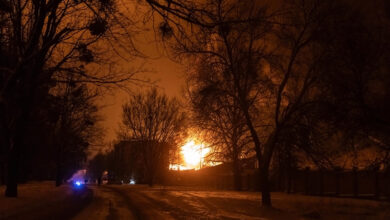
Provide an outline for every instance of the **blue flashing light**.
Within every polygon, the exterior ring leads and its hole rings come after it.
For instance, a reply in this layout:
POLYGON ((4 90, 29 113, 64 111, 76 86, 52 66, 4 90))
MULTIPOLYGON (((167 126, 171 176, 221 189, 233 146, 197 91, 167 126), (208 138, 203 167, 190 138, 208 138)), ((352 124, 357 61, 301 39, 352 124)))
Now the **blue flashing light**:
POLYGON ((135 184, 135 180, 131 179, 130 182, 131 185, 134 185, 135 184))
POLYGON ((75 189, 80 189, 84 188, 84 183, 81 181, 77 181, 73 182, 73 185, 75 189))

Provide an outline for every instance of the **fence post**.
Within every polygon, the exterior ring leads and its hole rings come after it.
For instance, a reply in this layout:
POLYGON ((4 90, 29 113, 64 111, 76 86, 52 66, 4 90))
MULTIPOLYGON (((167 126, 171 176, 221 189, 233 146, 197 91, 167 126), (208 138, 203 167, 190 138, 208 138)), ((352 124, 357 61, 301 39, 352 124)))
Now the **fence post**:
POLYGON ((305 172, 304 176, 305 175, 304 180, 305 182, 304 181, 305 189, 305 194, 309 194, 309 180, 310 168, 308 167, 305 168, 305 172))
POLYGON ((380 179, 379 181, 380 176, 379 167, 375 167, 374 171, 375 177, 374 176, 375 180, 375 198, 378 199, 380 198, 380 181, 379 183, 380 179))
POLYGON ((358 169, 357 167, 353 167, 353 187, 354 197, 358 197, 359 192, 357 191, 359 191, 358 188, 359 188, 358 183, 358 169))
POLYGON ((321 168, 319 171, 319 193, 322 197, 323 196, 324 188, 324 178, 323 171, 321 168))
POLYGON ((385 195, 387 196, 387 199, 390 203, 390 187, 388 187, 390 184, 390 168, 388 165, 384 170, 384 175, 383 175, 385 186, 383 190, 385 191, 385 195))
POLYGON ((336 186, 335 187, 335 196, 339 196, 340 192, 340 179, 341 169, 340 167, 336 167, 334 170, 335 182, 336 186))
POLYGON ((287 174, 287 193, 290 194, 291 192, 291 188, 292 174, 291 175, 292 169, 289 169, 288 173, 287 174))
POLYGON ((246 176, 246 182, 245 186, 248 191, 251 189, 250 184, 251 183, 250 180, 250 176, 249 172, 246 176))
POLYGON ((0 159, 0 185, 3 185, 4 183, 4 167, 2 162, 0 159))

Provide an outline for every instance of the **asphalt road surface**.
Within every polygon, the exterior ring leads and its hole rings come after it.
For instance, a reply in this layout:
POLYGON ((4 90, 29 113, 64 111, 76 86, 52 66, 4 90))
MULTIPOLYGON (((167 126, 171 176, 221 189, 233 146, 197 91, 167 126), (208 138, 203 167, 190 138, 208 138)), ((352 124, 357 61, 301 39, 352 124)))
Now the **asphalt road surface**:
POLYGON ((88 190, 92 191, 92 198, 72 216, 77 220, 100 219, 104 220, 117 219, 155 219, 159 220, 174 219, 230 219, 261 220, 270 219, 274 220, 295 219, 322 219, 326 220, 343 219, 363 219, 376 220, 381 219, 385 220, 390 219, 390 204, 385 202, 353 199, 332 198, 280 193, 272 193, 272 200, 275 208, 264 208, 260 207, 261 196, 259 192, 243 192, 185 187, 164 186, 150 187, 142 185, 105 185, 103 186, 89 186, 88 190))
MULTIPOLYGON (((390 219, 390 202, 380 201, 344 198, 320 197, 272 192, 272 200, 274 208, 261 207, 261 197, 260 192, 219 190, 208 189, 200 187, 164 186, 149 187, 144 185, 109 185, 97 186, 91 185, 79 188, 66 184, 55 188, 53 182, 36 182, 20 185, 20 196, 16 198, 0 197, 0 220, 16 219, 27 220, 59 220, 78 219, 82 220, 133 219, 156 219, 160 220, 171 219, 244 219, 250 220, 279 219, 319 219, 328 220, 343 219, 352 220, 359 219, 386 220, 390 219)), ((5 186, 0 186, 0 191, 4 190, 5 186)))
POLYGON ((267 219, 256 216, 256 212, 254 215, 248 215, 247 207, 244 207, 245 210, 240 211, 239 207, 233 204, 234 207, 228 207, 231 205, 231 199, 226 199, 222 197, 220 201, 214 200, 210 200, 208 196, 212 192, 204 191, 193 191, 184 189, 180 190, 161 187, 156 187, 121 185, 106 185, 102 186, 89 186, 93 191, 93 198, 91 202, 72 219, 76 220, 97 219, 157 219, 161 220, 178 219, 256 219, 260 220, 267 219))
POLYGON ((100 220, 129 219, 173 219, 170 215, 165 213, 151 201, 146 198, 145 196, 138 192, 139 189, 144 187, 118 186, 89 186, 89 188, 93 190, 93 201, 89 204, 72 219, 77 220, 84 220, 89 219, 100 220))

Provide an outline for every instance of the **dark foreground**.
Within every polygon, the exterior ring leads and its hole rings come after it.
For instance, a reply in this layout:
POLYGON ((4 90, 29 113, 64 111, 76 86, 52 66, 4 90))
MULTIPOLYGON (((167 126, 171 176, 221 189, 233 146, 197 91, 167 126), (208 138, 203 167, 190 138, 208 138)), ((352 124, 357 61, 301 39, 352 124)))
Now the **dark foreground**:
POLYGON ((69 185, 64 185, 59 187, 55 187, 53 182, 37 182, 35 183, 23 184, 19 186, 19 198, 8 198, 4 197, 5 186, 0 186, 1 195, 0 196, 0 220, 7 219, 56 219, 61 220, 70 219, 83 209, 86 205, 92 202, 93 198, 93 192, 90 188, 85 188, 81 190, 75 190, 69 185))
POLYGON ((76 192, 69 186, 64 186, 57 188, 47 184, 39 183, 21 186, 21 197, 16 199, 0 197, 0 219, 75 219, 79 220, 94 219, 198 219, 390 219, 390 203, 364 200, 314 197, 299 195, 289 195, 282 193, 273 193, 273 199, 274 209, 265 209, 259 207, 261 197, 259 193, 253 192, 242 192, 207 190, 179 187, 155 187, 123 185, 89 186, 86 190, 76 192))

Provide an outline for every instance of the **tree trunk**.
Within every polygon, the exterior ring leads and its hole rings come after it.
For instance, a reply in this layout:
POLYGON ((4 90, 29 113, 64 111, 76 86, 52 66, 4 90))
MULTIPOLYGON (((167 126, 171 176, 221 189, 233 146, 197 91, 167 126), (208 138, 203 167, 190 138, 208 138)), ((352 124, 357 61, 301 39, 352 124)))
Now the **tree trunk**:
POLYGON ((17 188, 18 177, 19 167, 19 155, 18 151, 14 146, 11 151, 9 153, 8 161, 7 182, 5 194, 6 197, 17 197, 18 193, 17 188))
POLYGON ((262 193, 262 206, 268 207, 272 207, 270 191, 269 176, 269 167, 272 157, 276 142, 277 132, 278 131, 274 131, 269 137, 267 141, 264 146, 264 152, 260 162, 259 179, 260 177, 260 185, 262 193))
POLYGON ((155 170, 153 169, 149 169, 148 174, 147 172, 148 179, 148 183, 149 187, 152 187, 153 186, 155 182, 154 183, 155 177, 155 170))
POLYGON ((235 159, 233 163, 233 168, 234 184, 234 189, 238 191, 241 191, 242 189, 242 181, 240 165, 238 159, 235 159))
POLYGON ((151 175, 149 177, 148 183, 149 187, 152 187, 154 184, 154 177, 155 176, 151 175))
MULTIPOLYGON (((262 205, 265 206, 271 206, 271 200, 269 187, 268 178, 268 165, 266 168, 266 163, 264 163, 264 158, 267 156, 262 154, 261 149, 261 144, 255 128, 252 123, 252 120, 249 113, 247 108, 245 108, 245 105, 242 105, 244 110, 244 114, 246 121, 246 123, 250 131, 254 144, 256 155, 259 165, 259 170, 260 170, 259 174, 260 182, 262 193, 262 205)), ((268 143, 265 147, 266 149, 267 147, 268 143)))
POLYGON ((18 193, 17 188, 19 172, 19 162, 21 154, 25 149, 25 137, 29 115, 31 112, 34 101, 37 86, 38 77, 32 73, 39 73, 43 66, 43 62, 41 65, 30 66, 26 63, 24 67, 19 66, 14 74, 16 76, 24 76, 20 78, 12 80, 9 88, 1 95, 7 99, 12 100, 12 107, 6 111, 6 116, 15 120, 14 126, 6 127, 8 135, 9 140, 13 140, 13 144, 10 142, 7 143, 9 151, 8 160, 7 187, 5 193, 5 197, 17 197, 18 193), (16 82, 19 81, 20 85, 16 82), (16 136, 12 137, 12 134, 16 136))
POLYGON ((271 207, 272 206, 271 199, 269 182, 268 175, 269 177, 268 168, 264 167, 263 166, 260 170, 260 183, 262 194, 262 206, 269 207, 271 207))
MULTIPOLYGON (((57 150, 56 172, 56 179, 55 186, 57 187, 61 185, 62 185, 63 179, 63 168, 62 164, 63 158, 62 152, 63 146, 61 142, 65 140, 63 140, 59 139, 60 143, 57 144, 58 149, 57 150)), ((64 125, 60 125, 63 127, 64 127, 64 125)), ((62 121, 64 121, 63 119, 62 121)))
MULTIPOLYGON (((62 185, 63 181, 62 168, 61 164, 57 164, 56 180, 55 186, 57 187, 62 185)), ((60 163, 59 161, 58 163, 60 163)))
MULTIPOLYGON (((6 198, 7 197, 17 197, 18 195, 17 187, 19 179, 19 171, 20 153, 24 146, 24 140, 23 140, 25 128, 22 127, 13 139, 13 145, 12 142, 8 142, 10 151, 9 150, 7 165, 8 165, 7 170, 7 185, 5 193, 6 198)), ((20 120, 19 123, 22 121, 24 120, 20 120)))

